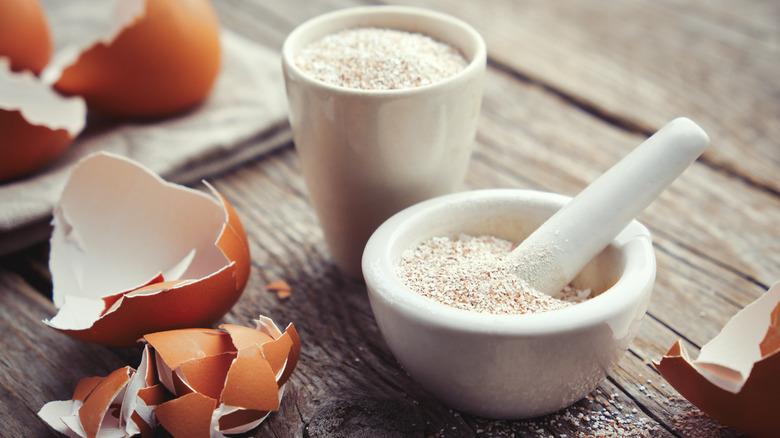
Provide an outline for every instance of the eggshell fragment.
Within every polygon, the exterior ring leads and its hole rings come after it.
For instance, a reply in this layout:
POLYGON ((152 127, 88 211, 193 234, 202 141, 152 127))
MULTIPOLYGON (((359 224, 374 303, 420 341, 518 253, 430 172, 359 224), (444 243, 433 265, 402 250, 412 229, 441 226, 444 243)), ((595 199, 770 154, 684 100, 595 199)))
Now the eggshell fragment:
POLYGON ((53 51, 53 44, 48 22, 44 9, 38 0, 2 0, 0 4, 0 57, 6 57, 10 60, 11 70, 16 71, 29 70, 38 75, 51 59, 53 51))
POLYGON ((281 300, 288 298, 292 293, 292 289, 284 280, 280 280, 266 286, 266 290, 277 293, 277 298, 281 300))
POLYGON ((736 314, 726 325, 718 335, 702 348, 697 360, 691 360, 681 341, 672 346, 668 353, 655 365, 665 379, 684 397, 704 412, 721 422, 752 437, 775 437, 780 429, 780 421, 777 416, 780 411, 780 321, 780 283, 777 283, 766 293, 736 314))
POLYGON ((86 121, 86 107, 82 98, 63 98, 44 84, 30 72, 15 73, 11 71, 8 61, 0 56, 0 134, 0 182, 16 179, 30 174, 60 156, 84 128, 86 121))
POLYGON ((113 435, 123 428, 122 421, 117 413, 117 408, 120 404, 127 386, 135 372, 131 367, 125 367, 116 370, 104 378, 86 378, 79 382, 73 400, 47 403, 38 414, 45 421, 55 430, 70 437, 84 437, 93 438, 98 436, 102 433, 106 435, 113 435))
POLYGON ((120 417, 125 425, 125 431, 130 435, 141 434, 144 438, 151 437, 159 424, 153 412, 156 407, 170 399, 163 385, 159 383, 155 365, 150 356, 149 347, 146 346, 137 372, 129 382, 120 409, 120 417))
POLYGON ((300 351, 300 339, 291 323, 283 334, 270 319, 261 316, 256 322, 256 329, 226 324, 221 326, 221 330, 179 330, 147 335, 143 339, 156 350, 161 381, 179 398, 165 404, 165 419, 160 418, 161 424, 168 430, 185 428, 196 436, 221 436, 228 434, 247 432, 261 423, 271 411, 278 409, 285 383, 296 366, 300 351), (197 432, 189 427, 190 409, 205 409, 206 406, 213 406, 209 412, 209 429, 203 430, 201 420, 197 432), (187 401, 177 401, 186 396, 187 401))
POLYGON ((175 437, 210 438, 211 415, 214 410, 216 403, 214 399, 199 393, 190 393, 177 398, 157 407, 156 412, 159 420, 165 429, 167 430, 175 437), (185 415, 187 419, 183 420, 181 415, 185 415))
POLYGON ((166 182, 150 170, 129 159, 105 153, 99 153, 82 160, 75 169, 54 212, 54 228, 51 240, 50 268, 53 282, 53 301, 59 312, 44 323, 66 334, 85 341, 114 346, 133 346, 144 334, 179 328, 210 326, 226 314, 239 298, 247 282, 250 269, 250 257, 247 237, 239 218, 224 198, 209 185, 212 195, 166 182))
POLYGON ((137 371, 127 366, 115 371, 105 378, 96 377, 81 379, 71 400, 48 402, 37 414, 54 429, 71 437, 127 437, 140 434, 145 438, 154 436, 159 424, 174 436, 216 438, 230 434, 247 432, 257 426, 279 405, 285 383, 295 367, 300 353, 300 339, 291 323, 283 334, 270 319, 261 316, 256 322, 256 329, 226 324, 220 329, 183 329, 148 334, 141 362, 137 371))
POLYGON ((85 400, 83 406, 79 409, 79 413, 78 417, 87 437, 96 437, 101 427, 106 427, 112 429, 117 429, 120 427, 119 422, 119 416, 109 412, 112 405, 117 405, 124 389, 130 380, 132 371, 131 367, 125 367, 115 371, 110 374, 93 389, 85 400))
POLYGON ((147 348, 137 371, 130 367, 124 367, 114 371, 106 377, 92 377, 81 379, 71 400, 48 402, 37 414, 55 430, 70 437, 127 437, 140 434, 145 438, 151 438, 159 423, 153 413, 154 409, 169 398, 162 385, 156 383, 156 374, 148 359, 147 348))
POLYGON ((81 51, 71 48, 56 56, 52 64, 42 75, 64 94, 83 96, 91 109, 114 116, 136 118, 157 118, 179 113, 200 103, 211 92, 221 67, 220 26, 217 15, 209 0, 119 0, 116 23, 110 34, 98 37, 92 45, 81 51))

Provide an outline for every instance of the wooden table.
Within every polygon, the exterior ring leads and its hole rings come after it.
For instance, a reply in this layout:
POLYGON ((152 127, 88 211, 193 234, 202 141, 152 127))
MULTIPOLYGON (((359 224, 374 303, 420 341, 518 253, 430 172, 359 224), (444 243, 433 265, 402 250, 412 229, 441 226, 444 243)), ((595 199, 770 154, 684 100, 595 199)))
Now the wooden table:
MULTIPOLYGON (((262 313, 282 324, 294 321, 303 341, 302 357, 279 411, 271 415, 251 436, 575 436, 593 434, 593 421, 616 421, 629 425, 644 422, 655 436, 686 436, 684 420, 697 415, 651 366, 680 337, 693 353, 712 338, 738 310, 757 298, 780 277, 780 143, 780 2, 752 0, 742 2, 671 0, 518 2, 513 0, 469 1, 397 1, 442 10, 469 21, 485 36, 489 51, 489 65, 476 147, 467 178, 467 188, 514 187, 546 190, 574 195, 667 121, 683 114, 698 122, 713 138, 710 149, 639 217, 653 233, 658 264, 657 284, 639 335, 630 350, 596 390, 568 410, 547 417, 523 421, 492 421, 454 412, 431 397, 401 369, 382 340, 368 303, 364 284, 345 278, 333 265, 309 201, 293 144, 210 180, 235 207, 248 230, 254 264, 244 296, 223 321, 245 325, 262 313), (276 280, 285 280, 293 287, 293 295, 282 301, 264 287, 276 280)), ((101 347, 76 341, 46 327, 40 321, 56 313, 50 299, 47 243, 42 243, 0 261, 0 436, 47 436, 51 434, 35 414, 46 401, 69 398, 79 378, 106 374, 123 365, 138 366, 140 350, 101 347)), ((215 0, 223 25, 278 51, 287 33, 300 22, 325 11, 362 3, 358 0, 215 0)), ((723 428, 723 436, 737 436, 736 432, 723 428)))

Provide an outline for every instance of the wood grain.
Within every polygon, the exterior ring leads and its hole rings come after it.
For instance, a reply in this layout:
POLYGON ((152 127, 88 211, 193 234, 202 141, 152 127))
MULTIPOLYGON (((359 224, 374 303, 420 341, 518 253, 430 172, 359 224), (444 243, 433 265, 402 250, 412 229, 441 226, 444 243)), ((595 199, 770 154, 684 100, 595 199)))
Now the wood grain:
MULTIPOLYGON (((675 427, 675 416, 691 409, 651 366, 680 337, 694 354, 741 308, 751 302, 776 280, 780 267, 780 244, 776 232, 780 213, 780 153, 776 115, 780 113, 777 2, 743 1, 737 10, 727 2, 634 1, 605 5, 599 2, 516 2, 509 0, 479 2, 392 1, 427 6, 460 16, 480 29, 488 44, 490 63, 476 145, 465 188, 519 187, 574 195, 664 123, 677 115, 687 115, 700 122, 713 138, 712 148, 639 217, 653 233, 659 272, 649 308, 636 341, 598 389, 570 408, 546 417, 522 421, 493 421, 454 412, 433 398, 398 366, 378 331, 362 283, 346 278, 334 267, 310 203, 293 144, 209 180, 235 207, 248 232, 252 255, 252 270, 247 290, 223 322, 247 325, 260 313, 282 324, 294 322, 303 342, 301 361, 289 384, 281 408, 247 436, 266 437, 373 436, 578 436, 588 429, 578 415, 601 415, 625 423, 646 421, 654 436, 683 436, 675 427), (290 298, 280 299, 264 286, 283 279, 294 289, 290 298)), ((69 398, 79 378, 107 373, 123 365, 138 366, 138 349, 111 349, 74 341, 39 322, 54 314, 46 265, 47 249, 44 244, 0 261, 0 404, 0 436, 45 436, 49 433, 35 414, 46 401, 69 398)), ((287 33, 300 22, 325 11, 363 3, 357 0, 225 0, 214 3, 225 26, 278 51, 287 33)), ((723 428, 720 436, 739 436, 735 431, 723 428)))
POLYGON ((780 76, 776 72, 780 61, 779 28, 780 6, 777 2, 749 1, 736 8, 723 2, 631 1, 606 5, 597 1, 522 2, 498 0, 486 5, 480 2, 449 2, 445 0, 395 0, 390 3, 423 6, 445 11, 468 21, 482 33, 488 44, 489 56, 493 64, 547 88, 578 107, 618 126, 646 134, 653 132, 675 117, 685 115, 699 122, 713 138, 713 146, 704 156, 708 163, 726 173, 731 173, 776 193, 780 187, 776 172, 780 162, 780 125, 775 122, 780 110, 780 76))
POLYGON ((127 363, 137 361, 136 356, 140 359, 140 352, 132 349, 111 349, 74 340, 44 325, 41 321, 54 315, 55 311, 52 303, 38 291, 32 288, 16 274, 0 269, 0 349, 3 353, 0 357, 0 390, 3 408, 0 414, 0 436, 9 437, 33 436, 40 437, 49 435, 45 424, 38 419, 36 414, 45 403, 51 400, 69 399, 76 385, 81 378, 95 375, 104 376, 127 363))

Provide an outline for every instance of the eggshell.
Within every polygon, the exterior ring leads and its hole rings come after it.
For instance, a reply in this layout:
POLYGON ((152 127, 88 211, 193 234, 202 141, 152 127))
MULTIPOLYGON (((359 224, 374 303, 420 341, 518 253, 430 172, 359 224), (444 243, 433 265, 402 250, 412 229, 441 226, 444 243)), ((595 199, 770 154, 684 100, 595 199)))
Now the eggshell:
POLYGON ((104 378, 99 376, 90 377, 81 379, 77 385, 76 389, 74 391, 73 400, 83 402, 92 391, 104 378))
POLYGON ((731 319, 717 336, 702 348, 696 361, 690 358, 681 341, 677 342, 655 366, 666 380, 684 397, 704 412, 721 422, 750 436, 760 438, 776 437, 780 424, 777 415, 780 410, 780 320, 780 283, 777 283, 767 292, 754 302, 740 311, 731 319))
POLYGON ((262 345, 264 355, 269 358, 269 363, 279 363, 282 359, 282 353, 286 351, 284 348, 277 348, 289 341, 290 345, 289 352, 286 352, 284 366, 279 372, 278 383, 281 388, 286 383, 296 366, 300 356, 301 340, 293 324, 289 324, 286 328, 284 333, 281 333, 272 320, 261 315, 256 322, 258 329, 262 329, 269 333, 276 340, 272 343, 270 342, 262 345))
POLYGON ((72 437, 128 437, 140 434, 145 438, 155 436, 159 424, 175 436, 221 438, 226 434, 243 433, 254 428, 279 406, 284 384, 296 365, 300 351, 300 340, 291 323, 282 334, 270 318, 260 316, 254 328, 225 324, 221 329, 182 329, 148 334, 141 361, 137 371, 129 367, 120 368, 105 378, 95 377, 81 379, 71 400, 48 402, 37 414, 56 431, 72 437), (171 382, 171 392, 166 391, 164 382, 171 382))
POLYGON ((0 134, 0 182, 7 181, 29 175, 61 155, 84 128, 86 121, 86 107, 82 98, 63 98, 44 84, 30 72, 15 73, 11 71, 6 59, 0 58, 0 134))
POLYGON ((70 437, 93 438, 103 435, 120 436, 124 428, 125 419, 119 415, 119 408, 126 393, 126 389, 135 374, 135 370, 130 367, 124 367, 114 371, 105 378, 95 377, 82 379, 78 385, 71 400, 47 403, 37 414, 55 430, 70 437))
POLYGON ((81 161, 70 177, 54 215, 50 260, 53 284, 53 301, 59 312, 44 323, 66 334, 85 341, 114 346, 132 346, 145 334, 185 327, 207 327, 219 320, 238 300, 247 282, 250 270, 250 257, 247 237, 239 218, 222 196, 209 185, 212 195, 166 182, 147 168, 126 158, 99 152, 81 161))
POLYGON ((53 45, 51 34, 44 9, 38 0, 2 0, 0 4, 0 57, 4 56, 10 59, 11 69, 15 71, 29 70, 36 74, 40 73, 52 57, 53 45))
POLYGON ((140 434, 145 438, 153 436, 158 424, 156 417, 153 413, 154 408, 168 400, 168 396, 163 385, 158 382, 156 369, 153 358, 150 354, 149 347, 146 345, 137 371, 131 378, 122 401, 120 411, 120 417, 126 433, 130 435, 140 434))
MULTIPOLYGON (((143 339, 153 347, 162 360, 157 362, 160 375, 171 372, 184 362, 199 357, 206 357, 216 355, 235 350, 228 334, 222 330, 212 329, 183 329, 146 334, 143 339), (165 368, 160 367, 165 364, 165 368)), ((175 392, 171 386, 170 391, 175 392)))
POLYGON ((277 297, 281 300, 288 298, 292 293, 292 289, 284 280, 280 280, 266 286, 266 290, 277 293, 277 297))
POLYGON ((121 396, 121 392, 130 381, 132 371, 130 367, 125 367, 114 371, 99 383, 90 393, 79 410, 79 419, 83 427, 87 437, 92 438, 97 436, 106 416, 111 416, 109 409, 116 399, 121 396))
POLYGON ((168 116, 189 109, 204 100, 213 87, 221 66, 220 25, 217 16, 209 0, 148 0, 139 4, 138 0, 120 0, 119 11, 130 10, 121 14, 111 35, 99 37, 94 44, 82 51, 71 64, 67 56, 57 57, 58 63, 47 70, 44 74, 55 88, 66 94, 83 96, 91 109, 114 116, 134 118, 155 118, 168 116))
POLYGON ((191 416, 190 409, 202 409, 206 406, 213 406, 208 414, 212 436, 245 432, 257 426, 272 411, 278 409, 284 385, 295 367, 300 353, 300 339, 291 323, 283 334, 270 319, 261 316, 256 322, 256 329, 228 324, 222 325, 220 330, 176 330, 151 334, 143 337, 156 352, 160 378, 179 398, 188 397, 184 402, 166 403, 165 419, 159 419, 164 427, 175 429, 192 427, 187 424, 191 416), (179 406, 173 410, 169 406, 179 406))
POLYGON ((278 387, 275 374, 268 361, 262 354, 257 346, 252 346, 241 350, 238 356, 230 367, 221 395, 221 402, 227 405, 241 407, 248 410, 267 411, 278 409, 280 400, 277 391, 278 387), (268 388, 275 388, 270 392, 268 388))
POLYGON ((253 328, 229 324, 223 324, 219 327, 224 330, 228 335, 231 342, 238 351, 257 345, 261 345, 274 340, 273 336, 253 328))
POLYGON ((198 393, 190 393, 167 402, 159 406, 155 409, 155 413, 162 426, 175 437, 210 438, 211 419, 211 415, 216 405, 216 400, 198 393))

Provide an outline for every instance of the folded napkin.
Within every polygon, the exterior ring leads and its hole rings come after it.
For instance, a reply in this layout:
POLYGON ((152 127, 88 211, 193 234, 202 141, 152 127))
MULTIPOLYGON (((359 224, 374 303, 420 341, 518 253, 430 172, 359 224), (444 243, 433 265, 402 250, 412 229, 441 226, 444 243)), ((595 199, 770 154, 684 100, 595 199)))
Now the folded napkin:
POLYGON ((64 155, 37 173, 21 180, 0 184, 0 255, 8 254, 48 238, 50 231, 49 223, 51 214, 72 169, 80 159, 96 151, 108 151, 128 157, 146 165, 166 179, 182 183, 191 183, 223 171, 291 142, 287 124, 287 106, 280 64, 280 54, 225 29, 222 35, 223 64, 216 85, 208 99, 199 107, 181 116, 146 123, 110 122, 88 123, 87 129, 75 141, 64 155))

